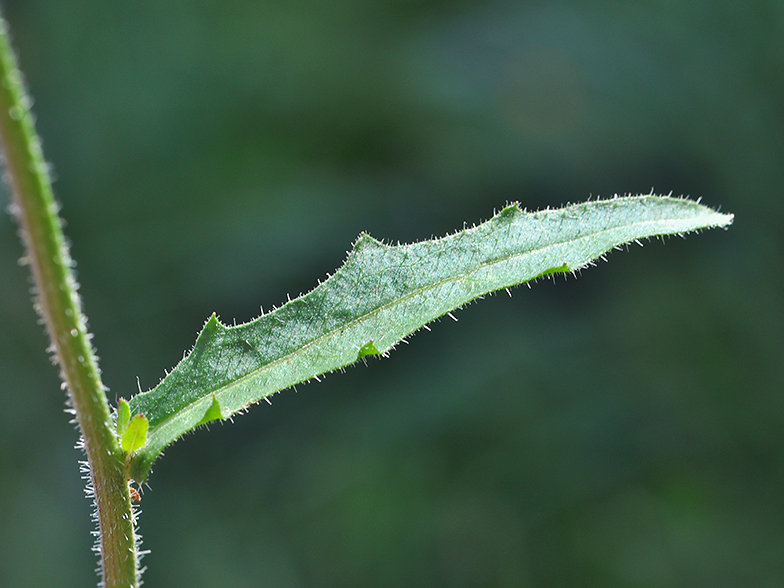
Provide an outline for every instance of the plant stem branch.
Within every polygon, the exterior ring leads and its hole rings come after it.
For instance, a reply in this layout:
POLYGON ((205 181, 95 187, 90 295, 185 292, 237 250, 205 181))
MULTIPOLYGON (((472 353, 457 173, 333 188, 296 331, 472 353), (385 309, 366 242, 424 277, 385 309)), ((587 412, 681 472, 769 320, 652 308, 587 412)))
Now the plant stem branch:
POLYGON ((138 558, 128 486, 123 470, 123 454, 114 431, 109 407, 78 294, 72 267, 39 138, 35 132, 30 106, 9 40, 7 23, 0 16, 0 143, 5 160, 6 177, 14 197, 12 209, 20 227, 20 234, 26 249, 24 262, 30 266, 36 290, 35 306, 46 325, 53 351, 68 391, 68 401, 76 417, 89 463, 99 529, 99 544, 104 588, 138 587, 138 558))

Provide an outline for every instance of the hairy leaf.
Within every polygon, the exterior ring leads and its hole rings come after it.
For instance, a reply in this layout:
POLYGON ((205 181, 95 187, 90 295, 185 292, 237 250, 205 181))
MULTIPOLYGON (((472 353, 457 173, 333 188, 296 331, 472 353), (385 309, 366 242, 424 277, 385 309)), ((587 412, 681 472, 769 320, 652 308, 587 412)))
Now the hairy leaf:
POLYGON ((227 417, 276 392, 357 361, 367 355, 384 354, 404 338, 439 317, 482 295, 553 273, 577 271, 620 244, 655 235, 680 234, 702 228, 730 225, 733 219, 689 200, 649 195, 588 202, 559 209, 528 213, 513 204, 485 223, 440 239, 401 246, 388 246, 362 233, 343 266, 316 289, 249 323, 232 327, 223 326, 214 315, 208 319, 191 352, 157 387, 130 400, 133 414, 144 413, 150 421, 147 444, 136 453, 131 464, 131 476, 138 482, 144 482, 154 461, 165 446, 200 424, 227 417))

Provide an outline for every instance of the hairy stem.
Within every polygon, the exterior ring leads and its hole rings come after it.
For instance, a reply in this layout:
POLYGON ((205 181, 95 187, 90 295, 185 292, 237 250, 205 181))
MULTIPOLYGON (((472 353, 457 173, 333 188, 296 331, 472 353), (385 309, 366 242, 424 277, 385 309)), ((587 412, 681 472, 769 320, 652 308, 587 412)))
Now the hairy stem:
POLYGON ((109 407, 83 314, 72 269, 73 264, 67 249, 40 141, 35 132, 27 95, 8 38, 8 27, 0 16, 0 142, 5 160, 6 177, 14 197, 12 209, 20 227, 20 234, 26 249, 24 262, 30 266, 36 290, 35 306, 46 325, 53 351, 68 389, 68 401, 76 417, 89 463, 98 521, 103 587, 113 588, 138 586, 138 559, 128 487, 123 470, 123 454, 113 430, 109 407))

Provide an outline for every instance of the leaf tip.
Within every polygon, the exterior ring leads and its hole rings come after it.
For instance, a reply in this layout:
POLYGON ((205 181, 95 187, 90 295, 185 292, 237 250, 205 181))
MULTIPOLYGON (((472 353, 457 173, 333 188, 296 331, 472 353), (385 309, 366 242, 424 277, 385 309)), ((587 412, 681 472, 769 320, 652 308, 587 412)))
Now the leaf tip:
POLYGON ((518 202, 514 202, 509 204, 494 216, 496 221, 512 221, 519 214, 523 212, 518 202))
POLYGON ((215 312, 213 312, 206 322, 203 328, 213 328, 223 326, 215 312))
POLYGON ((358 237, 353 245, 352 252, 356 252, 368 248, 384 248, 388 247, 380 241, 373 237, 369 234, 363 231, 358 237))

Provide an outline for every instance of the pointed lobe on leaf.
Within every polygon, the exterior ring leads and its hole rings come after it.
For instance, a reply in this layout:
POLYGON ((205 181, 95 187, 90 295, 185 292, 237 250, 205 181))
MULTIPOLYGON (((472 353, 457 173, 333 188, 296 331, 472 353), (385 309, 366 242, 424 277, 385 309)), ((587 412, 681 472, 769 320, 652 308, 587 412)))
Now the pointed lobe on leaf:
POLYGON ((130 415, 131 415, 129 403, 121 397, 118 402, 116 427, 118 436, 122 439, 124 434, 127 429, 130 419, 130 415))
POLYGON ((369 355, 378 355, 380 354, 374 343, 372 339, 370 341, 361 347, 358 353, 357 360, 361 359, 369 355))
POLYGON ((219 403, 217 399, 213 393, 212 402, 202 418, 197 424, 197 426, 209 423, 216 420, 222 420, 221 408, 219 403))

